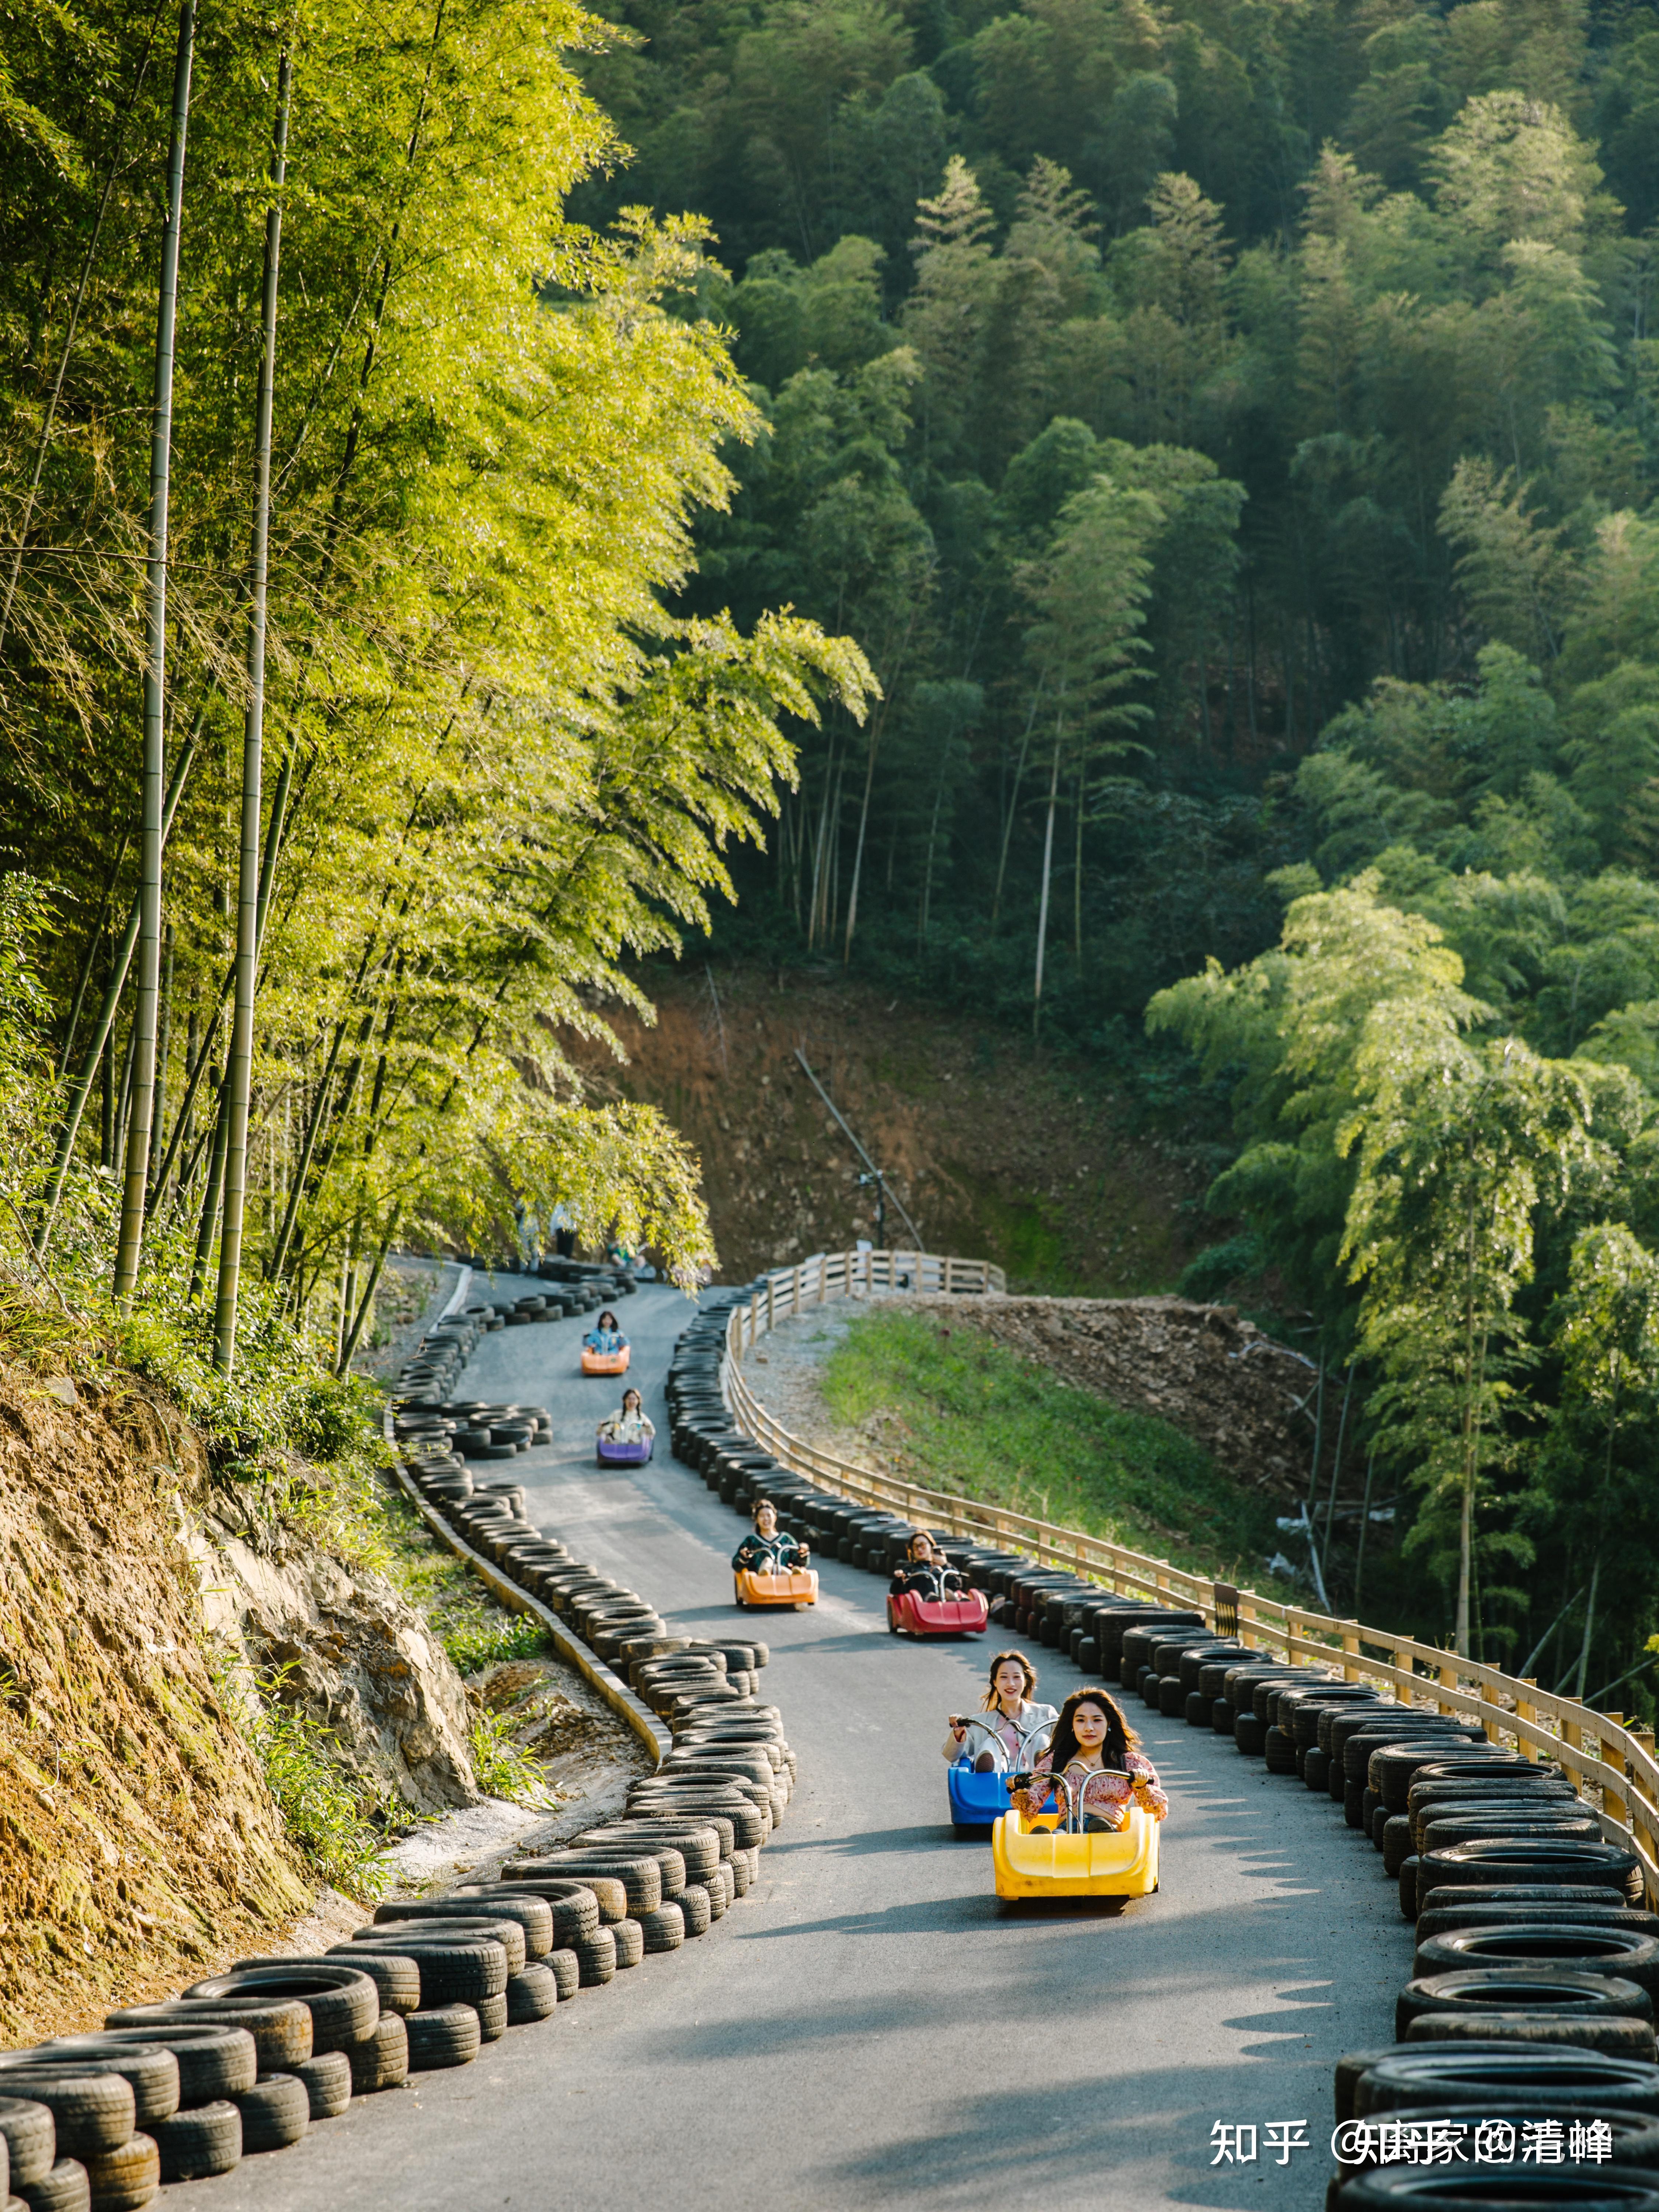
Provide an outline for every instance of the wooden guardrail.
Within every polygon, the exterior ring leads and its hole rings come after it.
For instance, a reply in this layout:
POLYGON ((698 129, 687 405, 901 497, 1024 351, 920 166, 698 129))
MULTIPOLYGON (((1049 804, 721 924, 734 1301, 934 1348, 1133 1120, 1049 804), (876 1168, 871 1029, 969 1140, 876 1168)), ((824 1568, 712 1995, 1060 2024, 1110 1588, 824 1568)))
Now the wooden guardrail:
POLYGON ((1099 1537, 992 1504, 931 1489, 825 1452, 784 1428, 755 1396, 743 1371, 743 1354, 775 1325, 834 1297, 868 1295, 872 1291, 1004 1292, 1003 1271, 981 1261, 881 1249, 817 1255, 766 1277, 763 1288, 731 1310, 722 1387, 737 1423, 783 1464, 828 1490, 944 1532, 1024 1554, 1040 1565, 1066 1569, 1114 1592, 1181 1606, 1293 1662, 1326 1665, 1346 1680, 1371 1682, 1400 1702, 1478 1720, 1489 1739, 1559 1763, 1597 1815, 1605 1837, 1636 1851, 1644 1865, 1650 1899, 1659 1904, 1659 1765, 1653 1733, 1483 1663, 1382 1629, 1310 1611, 1255 1591, 1234 1589, 1099 1537))

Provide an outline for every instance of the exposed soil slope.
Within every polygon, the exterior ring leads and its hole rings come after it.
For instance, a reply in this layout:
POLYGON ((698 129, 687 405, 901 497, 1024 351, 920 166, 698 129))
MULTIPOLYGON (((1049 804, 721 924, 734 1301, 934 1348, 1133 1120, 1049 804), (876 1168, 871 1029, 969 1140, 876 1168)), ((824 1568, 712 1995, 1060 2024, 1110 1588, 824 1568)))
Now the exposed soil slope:
POLYGON ((185 1543, 184 1504, 205 1491, 206 1468, 194 1435, 177 1414, 137 1385, 82 1391, 72 1404, 23 1369, 0 1366, 0 2038, 12 2044, 79 2022, 94 2025, 109 2004, 169 1990, 207 1969, 202 1963, 303 1910, 314 1889, 284 1838, 263 1775, 216 1691, 204 1653, 198 1583, 185 1543))
POLYGON ((1169 1297, 1115 1301, 1060 1298, 929 1299, 908 1302, 949 1328, 968 1327, 1124 1409, 1155 1414, 1209 1450, 1220 1471, 1248 1487, 1290 1498, 1306 1490, 1313 1431, 1305 1408, 1316 1377, 1306 1359, 1273 1341, 1231 1307, 1203 1305, 1169 1297))
MULTIPOLYGON (((641 978, 659 1013, 654 1028, 627 1017, 615 1022, 629 1056, 625 1066, 568 1036, 563 1040, 599 1095, 622 1095, 659 1104, 700 1152, 725 1280, 877 1235, 874 1193, 857 1181, 861 1164, 794 1058, 799 1046, 867 1150, 888 1175, 931 1250, 990 1258, 1007 1268, 1012 1286, 1123 1296, 1170 1287, 1190 1253, 1176 1209, 1194 1193, 1194 1172, 1175 1148, 1127 1136, 1108 1092, 1083 1087, 1062 1062, 1039 1061, 1004 1032, 948 1019, 830 972, 663 967, 641 978)), ((911 1241, 890 1204, 885 1230, 890 1244, 911 1241)))

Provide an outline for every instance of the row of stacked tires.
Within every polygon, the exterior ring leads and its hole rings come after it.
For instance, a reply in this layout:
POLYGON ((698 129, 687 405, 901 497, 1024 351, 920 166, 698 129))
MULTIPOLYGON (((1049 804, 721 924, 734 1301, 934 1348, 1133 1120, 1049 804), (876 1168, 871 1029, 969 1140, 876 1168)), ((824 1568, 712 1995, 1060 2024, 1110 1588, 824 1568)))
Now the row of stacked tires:
MULTIPOLYGON (((400 1369, 393 1433, 406 1455, 435 1458, 503 1460, 553 1438, 550 1418, 545 1407, 456 1398, 453 1393, 482 1337, 507 1327, 553 1322, 588 1313, 636 1289, 632 1276, 583 1273, 580 1279, 558 1285, 557 1291, 528 1295, 511 1302, 476 1301, 426 1330, 422 1345, 400 1369)), ((580 1267, 574 1261, 549 1261, 544 1267, 580 1267)))
POLYGON ((1598 1820, 1558 1768, 1492 1743, 1475 1722, 1385 1699, 1372 1687, 1284 1662, 1191 1625, 1168 1622, 1133 1627, 1121 1637, 1121 1679, 1159 1712, 1231 1737, 1240 1753, 1340 1808, 1346 1825, 1375 1850, 1415 1936, 1411 1972, 1397 1998, 1394 2045, 1345 2056, 1336 2069, 1333 2145, 1339 2162, 1327 2196, 1332 2212, 1401 2212, 1408 2203, 1455 2212, 1463 2207, 1546 2203, 1659 2212, 1659 2081, 1652 2010, 1659 1986, 1659 1917, 1644 1909, 1643 1871, 1634 1852, 1604 1839, 1598 1820))
POLYGON ((769 1656, 763 1643, 712 1642, 675 1634, 647 1600, 585 1565, 525 1517, 525 1492, 509 1484, 474 1490, 464 1465, 409 1461, 410 1477, 465 1541, 559 1617, 669 1728, 672 1742, 656 1772, 631 1785, 623 1813, 554 1850, 511 1863, 489 1892, 462 1889, 429 1908, 447 1912, 457 1899, 478 1900, 471 1911, 492 1906, 506 1891, 535 1893, 552 1903, 591 1893, 594 1911, 573 1946, 556 1995, 607 1983, 648 1954, 672 1951, 706 1932, 757 1879, 759 1850, 782 1820, 794 1787, 796 1764, 775 1706, 758 1700, 758 1674, 769 1656))

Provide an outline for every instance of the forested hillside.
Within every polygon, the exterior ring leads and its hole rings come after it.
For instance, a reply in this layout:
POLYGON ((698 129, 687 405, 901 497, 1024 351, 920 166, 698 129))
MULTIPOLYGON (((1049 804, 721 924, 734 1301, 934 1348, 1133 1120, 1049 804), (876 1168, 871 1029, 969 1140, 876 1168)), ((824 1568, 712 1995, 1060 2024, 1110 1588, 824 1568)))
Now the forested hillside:
POLYGON ((740 495, 702 524, 689 606, 750 612, 779 599, 860 640, 883 689, 867 722, 831 714, 801 744, 801 779, 728 939, 811 951, 1031 1033, 1235 1154, 1211 1198, 1221 1243, 1187 1273, 1188 1289, 1268 1301, 1311 1321, 1324 1362, 1311 1539, 1286 1540, 1333 1603, 1351 1599, 1367 1499, 1445 1597, 1430 1626, 1567 1686, 1645 1703, 1659 1564, 1659 1281, 1650 1168, 1659 1072, 1659 340, 1649 335, 1659 213, 1659 13, 1613 0, 1305 0, 1271 9, 1222 0, 963 0, 698 7, 635 0, 623 38, 580 66, 636 157, 575 198, 592 215, 638 201, 708 216, 728 276, 702 278, 693 313, 725 320, 766 428, 735 463, 740 495))

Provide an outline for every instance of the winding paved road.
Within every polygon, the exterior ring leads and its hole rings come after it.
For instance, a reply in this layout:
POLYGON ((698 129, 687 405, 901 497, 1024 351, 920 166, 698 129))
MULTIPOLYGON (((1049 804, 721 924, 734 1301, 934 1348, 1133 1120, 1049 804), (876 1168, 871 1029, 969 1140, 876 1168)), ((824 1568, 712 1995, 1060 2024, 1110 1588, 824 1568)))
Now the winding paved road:
MULTIPOLYGON (((1387 2042, 1409 1946, 1377 1860, 1325 1800, 1239 1759, 1224 1741, 1130 1708, 1170 1796, 1158 1894, 1109 1917, 1062 1909, 1005 1921, 993 1910, 988 1845, 952 1838, 939 1749, 945 1713, 972 1703, 988 1645, 918 1646, 888 1638, 878 1581, 830 1563, 816 1613, 775 1616, 763 1692, 779 1704, 800 1767, 787 1820, 762 1856, 759 1885, 704 1937, 486 2048, 478 2063, 362 2103, 288 2153, 250 2159, 233 2175, 166 2194, 202 2212, 614 2212, 866 2208, 1098 2207, 1109 2201, 1314 2210, 1328 2179, 1331 2064, 1340 2051, 1387 2042), (1212 2165, 1212 2123, 1306 2123, 1310 2145, 1285 2164, 1212 2165)), ((591 1431, 616 1392, 574 1373, 574 1328, 502 1331, 484 1340, 466 1374, 468 1394, 548 1403, 558 1441, 516 1462, 532 1518, 692 1632, 738 1628, 726 1564, 741 1524, 690 1473, 664 1455, 635 1479, 592 1468, 591 1431)), ((634 1372, 666 1443, 660 1382, 687 1309, 677 1292, 647 1287, 626 1304, 634 1372)), ((1073 1669, 1045 1653, 1045 1695, 1075 1684, 1073 1669)))

